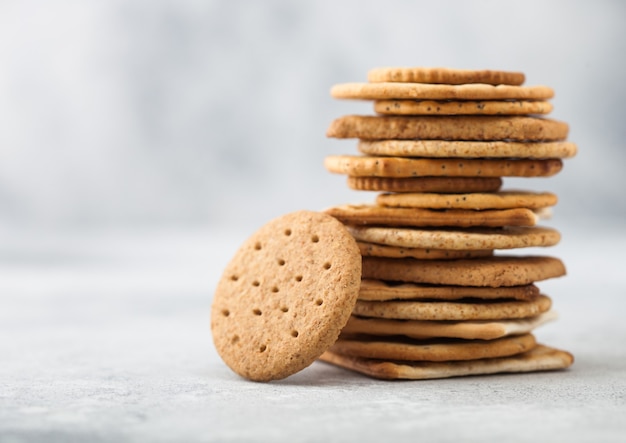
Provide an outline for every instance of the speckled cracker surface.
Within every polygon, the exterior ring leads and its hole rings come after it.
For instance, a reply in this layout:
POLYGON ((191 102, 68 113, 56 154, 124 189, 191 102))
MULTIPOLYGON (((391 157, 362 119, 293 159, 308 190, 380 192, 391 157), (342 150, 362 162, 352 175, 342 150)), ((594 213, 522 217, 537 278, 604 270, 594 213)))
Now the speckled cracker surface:
POLYGON ((507 140, 518 141, 553 141, 566 139, 569 128, 567 124, 559 121, 545 118, 522 116, 371 116, 347 115, 333 121, 327 131, 327 136, 338 138, 355 138, 371 140, 398 139, 406 140, 413 139, 487 141, 507 140))
POLYGON ((441 67, 378 67, 368 71, 367 78, 369 82, 402 82, 417 83, 440 84, 470 84, 475 83, 496 85, 500 84, 515 85, 522 85, 526 77, 523 73, 519 72, 496 70, 479 70, 457 69, 441 67))
POLYGON ((483 287, 457 286, 435 285, 412 283, 403 283, 389 282, 367 278, 362 280, 359 295, 360 300, 384 301, 393 300, 456 300, 465 298, 482 299, 501 299, 532 300, 539 296, 539 288, 532 284, 519 286, 483 287))
POLYGON ((306 211, 300 211, 275 219, 261 228, 244 243, 226 268, 216 289, 211 312, 211 326, 214 342, 219 354, 228 366, 241 376, 256 381, 266 381, 284 378, 308 366, 334 343, 349 317, 357 298, 361 279, 361 256, 355 241, 340 222, 325 214, 306 211))
POLYGON ((577 147, 574 143, 562 141, 558 142, 524 142, 502 141, 462 141, 428 140, 360 140, 358 146, 359 151, 370 156, 388 156, 411 157, 440 158, 523 158, 532 159, 561 158, 570 158, 575 156, 577 152, 577 147))
POLYGON ((549 310, 551 306, 551 299, 543 294, 535 298, 530 300, 496 300, 475 302, 462 300, 453 302, 443 301, 412 301, 408 300, 396 301, 368 301, 358 300, 353 312, 357 316, 387 319, 416 320, 441 321, 488 320, 515 319, 533 317, 549 310))
POLYGON ((496 229, 479 228, 453 229, 406 229, 391 227, 348 226, 348 230, 358 241, 407 248, 423 248, 464 251, 469 250, 509 249, 541 246, 544 247, 556 245, 560 239, 560 235, 557 230, 545 227, 507 227, 496 229))
POLYGON ((527 352, 513 356, 489 359, 445 362, 397 362, 348 356, 328 351, 322 355, 321 360, 335 365, 367 375, 374 378, 391 380, 398 379, 408 379, 412 380, 445 378, 462 376, 494 374, 499 373, 516 373, 565 369, 572 365, 574 358, 571 353, 539 344, 527 352))
POLYGON ((324 165, 329 172, 354 176, 381 177, 418 177, 422 176, 463 177, 546 177, 554 175, 562 170, 562 159, 461 159, 380 157, 345 155, 332 155, 325 158, 324 165))
POLYGON ((371 256, 380 257, 399 258, 412 257, 410 258, 433 260, 437 259, 442 260, 449 260, 466 258, 487 257, 493 255, 493 250, 486 249, 484 250, 456 250, 440 249, 418 248, 410 248, 377 244, 359 241, 357 243, 361 252, 362 256, 371 256))
POLYGON ((553 107, 549 102, 543 101, 443 101, 421 100, 378 100, 374 102, 374 109, 376 113, 384 115, 516 115, 539 114, 547 114, 552 111, 553 107))
POLYGON ((380 205, 394 207, 410 207, 436 209, 473 209, 477 210, 488 209, 502 209, 521 208, 538 209, 556 205, 558 200, 555 194, 547 192, 513 191, 501 191, 492 193, 457 193, 453 194, 433 193, 419 193, 385 194, 379 195, 375 201, 380 205))

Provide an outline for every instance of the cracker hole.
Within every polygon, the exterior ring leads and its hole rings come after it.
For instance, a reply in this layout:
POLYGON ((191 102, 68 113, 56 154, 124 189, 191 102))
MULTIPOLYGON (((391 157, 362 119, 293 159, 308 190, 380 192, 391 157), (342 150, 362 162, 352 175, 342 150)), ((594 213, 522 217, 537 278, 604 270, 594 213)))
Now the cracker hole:
POLYGON ((252 310, 253 314, 258 316, 262 315, 262 311, 260 309, 256 308, 252 310))
POLYGON ((275 293, 279 292, 279 288, 275 286, 273 288, 272 286, 271 292, 275 293))
POLYGON ((252 285, 256 287, 258 287, 260 284, 260 282, 256 280, 252 282, 252 285))
POLYGON ((261 353, 266 351, 267 347, 267 346, 263 344, 263 346, 262 344, 259 348, 259 352, 261 352, 261 353))
POLYGON ((319 237, 317 235, 313 235, 311 238, 311 241, 314 243, 318 243, 319 241, 319 237))
POLYGON ((256 242, 254 246, 254 249, 257 250, 261 250, 262 248, 262 246, 260 242, 256 242))
POLYGON ((234 335, 231 340, 231 344, 233 344, 233 345, 239 342, 240 338, 238 335, 234 335))
POLYGON ((295 279, 297 282, 301 282, 303 280, 303 276, 301 275, 299 275, 295 277, 295 279))
POLYGON ((223 309, 221 312, 221 313, 224 317, 228 317, 230 315, 230 311, 227 309, 223 309))
POLYGON ((284 262, 286 261, 282 259, 278 259, 278 265, 280 266, 284 266, 286 262, 284 262))
POLYGON ((292 232, 291 229, 287 229, 284 231, 284 235, 289 236, 293 233, 292 232))
POLYGON ((239 277, 237 275, 233 275, 229 278, 233 281, 238 281, 239 277))
POLYGON ((321 306, 323 304, 323 300, 321 299, 317 299, 315 302, 315 303, 317 306, 321 306))
POLYGON ((291 336, 295 338, 298 337, 299 334, 298 331, 294 330, 291 331, 291 336))
POLYGON ((329 270, 331 267, 331 263, 329 262, 325 262, 327 263, 324 263, 323 267, 325 270, 329 270))
POLYGON ((284 313, 288 312, 289 310, 289 308, 285 306, 281 307, 280 310, 284 313))

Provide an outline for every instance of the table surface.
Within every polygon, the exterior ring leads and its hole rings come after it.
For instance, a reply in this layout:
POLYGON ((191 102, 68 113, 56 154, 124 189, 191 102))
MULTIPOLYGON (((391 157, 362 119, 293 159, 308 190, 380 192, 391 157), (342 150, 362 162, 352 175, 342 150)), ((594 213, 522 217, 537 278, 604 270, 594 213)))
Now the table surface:
POLYGON ((535 332, 541 342, 572 351, 577 361, 568 371, 471 377, 425 381, 378 381, 319 362, 284 381, 262 384, 245 381, 227 369, 214 350, 208 326, 212 293, 222 269, 249 232, 233 229, 170 229, 56 232, 0 231, 0 442, 43 441, 186 441, 416 441, 422 437, 430 441, 626 441, 626 280, 624 273, 626 242, 622 224, 579 219, 559 228, 564 235, 560 246, 537 252, 561 257, 568 267, 568 276, 539 284, 552 299, 561 318, 535 332))

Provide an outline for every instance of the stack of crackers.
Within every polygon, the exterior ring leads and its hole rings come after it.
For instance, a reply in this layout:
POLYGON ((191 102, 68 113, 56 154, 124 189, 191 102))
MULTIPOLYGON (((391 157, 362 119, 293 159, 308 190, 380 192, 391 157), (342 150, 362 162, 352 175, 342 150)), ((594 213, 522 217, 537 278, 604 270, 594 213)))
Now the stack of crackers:
POLYGON ((562 159, 574 157, 577 147, 566 140, 569 125, 543 116, 552 110, 553 89, 545 86, 523 87, 524 74, 515 72, 455 70, 438 68, 382 68, 369 71, 367 83, 338 84, 332 88, 331 96, 341 99, 374 100, 375 116, 348 115, 333 121, 328 131, 329 137, 358 139, 359 155, 339 155, 327 157, 325 165, 330 172, 346 174, 351 189, 379 192, 374 203, 331 207, 325 212, 342 222, 356 241, 362 257, 362 280, 356 305, 337 342, 320 357, 325 361, 381 379, 422 379, 505 372, 523 372, 566 368, 573 363, 572 354, 538 343, 531 331, 555 317, 550 298, 534 283, 566 274, 560 259, 544 255, 528 255, 520 248, 553 246, 561 239, 558 230, 537 225, 558 201, 553 193, 502 189, 504 177, 549 177, 562 170, 562 159))

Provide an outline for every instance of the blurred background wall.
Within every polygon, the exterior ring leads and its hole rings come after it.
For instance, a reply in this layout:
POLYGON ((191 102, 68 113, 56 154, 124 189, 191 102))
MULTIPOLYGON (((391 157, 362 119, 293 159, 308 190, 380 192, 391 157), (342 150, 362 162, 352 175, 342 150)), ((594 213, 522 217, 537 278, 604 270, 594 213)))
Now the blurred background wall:
POLYGON ((338 203, 373 200, 373 195, 347 191, 344 177, 331 175, 323 168, 323 157, 335 153, 356 153, 356 141, 327 140, 324 133, 331 120, 347 113, 372 113, 370 103, 332 101, 328 92, 333 83, 365 80, 368 68, 389 65, 413 65, 525 71, 528 85, 546 84, 557 90, 552 117, 570 123, 570 139, 579 145, 580 153, 556 178, 510 181, 511 186, 552 190, 562 198, 555 212, 561 225, 563 220, 594 215, 617 219, 626 216, 625 130, 626 2, 616 1, 290 1, 131 0, 87 1, 7 1, 0 2, 0 225, 45 227, 174 225, 233 226, 257 227, 268 219, 295 209, 319 209, 338 203))

